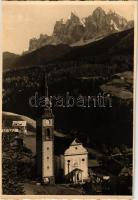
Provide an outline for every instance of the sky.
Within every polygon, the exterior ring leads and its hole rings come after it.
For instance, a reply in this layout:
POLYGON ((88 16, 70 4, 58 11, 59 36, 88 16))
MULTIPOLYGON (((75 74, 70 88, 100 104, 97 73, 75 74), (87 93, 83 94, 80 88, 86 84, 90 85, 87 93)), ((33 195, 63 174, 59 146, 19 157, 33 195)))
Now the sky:
POLYGON ((31 3, 27 2, 24 3, 20 2, 4 2, 3 5, 3 51, 8 51, 13 53, 20 54, 24 51, 28 49, 29 40, 34 37, 38 38, 41 33, 51 35, 53 30, 54 25, 56 21, 62 19, 67 20, 72 12, 76 13, 81 19, 91 14, 99 6, 103 8, 107 12, 110 10, 114 11, 118 14, 124 17, 128 20, 132 20, 134 17, 134 5, 125 3, 126 4, 120 5, 111 3, 107 5, 91 4, 93 3, 86 4, 82 2, 78 4, 74 2, 67 5, 63 2, 60 4, 54 3, 52 4, 45 2, 38 3, 34 2, 31 3))

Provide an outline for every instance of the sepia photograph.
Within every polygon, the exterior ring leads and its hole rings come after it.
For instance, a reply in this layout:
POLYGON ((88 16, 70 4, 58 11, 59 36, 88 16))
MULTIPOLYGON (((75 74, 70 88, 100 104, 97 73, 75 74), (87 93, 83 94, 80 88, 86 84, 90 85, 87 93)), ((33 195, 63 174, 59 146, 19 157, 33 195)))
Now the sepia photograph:
POLYGON ((134 165, 133 161, 134 155, 134 126, 135 94, 135 59, 136 20, 137 6, 136 2, 78 2, 15 2, 3 1, 2 6, 3 13, 2 58, 3 62, 2 77, 2 178, 2 195, 40 195, 61 195, 61 199, 65 195, 83 195, 114 196, 128 196, 131 198, 133 194, 133 189, 134 165))

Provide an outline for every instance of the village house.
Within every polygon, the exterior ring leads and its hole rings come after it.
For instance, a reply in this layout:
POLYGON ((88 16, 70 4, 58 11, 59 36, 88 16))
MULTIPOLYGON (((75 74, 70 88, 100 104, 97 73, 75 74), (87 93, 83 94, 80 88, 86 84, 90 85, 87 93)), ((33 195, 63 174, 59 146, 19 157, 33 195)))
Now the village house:
POLYGON ((13 121, 12 123, 12 127, 18 129, 20 133, 27 134, 27 122, 25 121, 13 121))

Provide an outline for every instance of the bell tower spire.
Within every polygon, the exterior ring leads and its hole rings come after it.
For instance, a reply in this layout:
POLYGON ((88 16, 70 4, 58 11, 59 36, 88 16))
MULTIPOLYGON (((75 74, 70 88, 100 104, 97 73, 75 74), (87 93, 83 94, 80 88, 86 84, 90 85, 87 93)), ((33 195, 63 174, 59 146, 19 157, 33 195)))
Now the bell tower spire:
POLYGON ((48 76, 46 72, 44 74, 44 89, 45 103, 45 109, 44 107, 42 118, 51 118, 49 117, 54 118, 52 111, 52 104, 50 100, 48 94, 49 96, 48 85, 48 76))
POLYGON ((44 73, 45 79, 44 78, 45 81, 45 95, 48 99, 48 76, 46 72, 44 73))
POLYGON ((44 183, 49 184, 53 184, 55 183, 54 168, 54 116, 52 112, 51 104, 48 95, 48 86, 47 75, 45 71, 44 76, 44 83, 43 81, 44 86, 44 90, 43 94, 45 95, 46 107, 45 105, 44 111, 41 117, 41 118, 38 119, 37 126, 36 149, 37 149, 37 170, 38 178, 44 183))

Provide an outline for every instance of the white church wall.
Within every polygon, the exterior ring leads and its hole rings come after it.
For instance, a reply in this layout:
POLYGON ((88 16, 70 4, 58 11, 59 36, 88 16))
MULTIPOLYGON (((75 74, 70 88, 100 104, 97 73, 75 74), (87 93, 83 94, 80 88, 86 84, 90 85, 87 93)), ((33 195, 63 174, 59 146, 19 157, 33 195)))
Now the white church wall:
POLYGON ((64 155, 70 155, 79 154, 83 154, 87 153, 87 151, 83 146, 82 144, 78 144, 74 145, 76 144, 72 145, 74 143, 72 143, 70 147, 65 151, 64 155))
POLYGON ((64 159, 65 166, 64 164, 65 168, 65 175, 66 175, 70 172, 76 168, 83 170, 82 171, 82 177, 83 179, 87 179, 88 177, 88 156, 87 154, 84 154, 80 155, 75 155, 65 156, 65 161, 64 159), (68 165, 68 161, 70 161, 69 163, 69 167, 68 165))
POLYGON ((66 175, 70 172, 77 168, 78 169, 82 170, 82 178, 83 180, 88 178, 88 153, 87 149, 83 147, 83 146, 79 141, 75 139, 71 144, 67 150, 65 151, 64 156, 64 174, 66 175))

